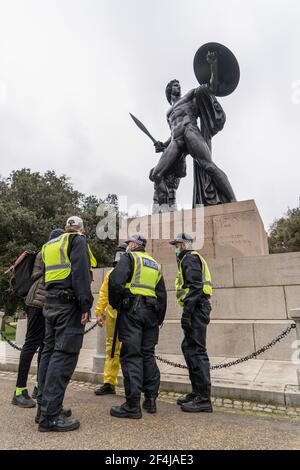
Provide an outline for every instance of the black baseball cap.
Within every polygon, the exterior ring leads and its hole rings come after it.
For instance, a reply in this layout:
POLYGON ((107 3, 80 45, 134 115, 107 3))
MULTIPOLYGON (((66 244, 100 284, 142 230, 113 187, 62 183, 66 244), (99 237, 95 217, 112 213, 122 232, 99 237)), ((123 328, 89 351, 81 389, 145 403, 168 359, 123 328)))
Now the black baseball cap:
POLYGON ((64 233, 65 233, 63 229, 57 228, 53 230, 52 230, 50 234, 49 233, 48 241, 52 240, 59 237, 64 233))
POLYGON ((169 243, 172 245, 176 245, 176 243, 185 242, 192 243, 193 241, 193 239, 189 234, 185 233, 179 233, 173 241, 172 239, 169 243))
POLYGON ((131 242, 135 242, 144 247, 145 247, 147 243, 147 239, 141 235, 137 234, 135 234, 129 239, 124 243, 129 244, 131 242))

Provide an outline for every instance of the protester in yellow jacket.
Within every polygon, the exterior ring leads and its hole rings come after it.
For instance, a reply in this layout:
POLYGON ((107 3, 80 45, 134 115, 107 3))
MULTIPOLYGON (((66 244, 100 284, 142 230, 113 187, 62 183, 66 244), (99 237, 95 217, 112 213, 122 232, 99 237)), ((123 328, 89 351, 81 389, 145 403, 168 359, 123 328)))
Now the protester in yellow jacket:
MULTIPOLYGON (((105 274, 103 283, 99 291, 99 297, 95 312, 96 317, 99 319, 99 326, 105 326, 106 330, 106 356, 104 368, 104 385, 94 391, 96 395, 115 394, 115 387, 117 384, 117 378, 120 368, 120 343, 117 337, 114 356, 112 359, 111 356, 112 348, 117 316, 117 311, 112 308, 109 304, 108 297, 108 284, 109 276, 113 269, 113 268, 105 274)), ((122 244, 117 249, 114 263, 114 267, 116 266, 122 254, 126 252, 127 244, 122 244)))

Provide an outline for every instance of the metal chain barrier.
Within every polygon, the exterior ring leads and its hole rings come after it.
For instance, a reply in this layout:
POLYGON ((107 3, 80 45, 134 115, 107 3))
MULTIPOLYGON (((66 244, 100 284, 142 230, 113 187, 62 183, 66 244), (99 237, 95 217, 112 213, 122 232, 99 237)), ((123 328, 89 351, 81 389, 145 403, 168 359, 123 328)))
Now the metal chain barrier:
MULTIPOLYGON (((260 348, 256 351, 243 357, 236 360, 225 363, 217 364, 219 365, 211 366, 210 369, 213 370, 227 368, 231 367, 257 357, 281 341, 285 337, 296 327, 296 323, 292 323, 288 328, 266 345, 260 348)), ((157 360, 167 365, 182 369, 189 369, 185 364, 175 363, 166 359, 162 358, 159 356, 155 356, 157 360)))
POLYGON ((84 335, 85 335, 91 331, 97 326, 98 326, 98 321, 95 322, 95 323, 84 331, 84 335))
POLYGON ((16 326, 14 325, 12 325, 8 322, 4 321, 4 323, 5 325, 10 327, 16 330, 16 326))
MULTIPOLYGON (((215 370, 219 369, 228 368, 255 358, 274 346, 278 343, 284 338, 296 327, 296 323, 292 323, 289 327, 276 337, 270 342, 252 353, 245 356, 229 362, 225 363, 218 364, 214 366, 211 366, 211 370, 215 370)), ((155 358, 160 362, 173 367, 183 369, 189 369, 186 365, 180 363, 176 363, 168 360, 156 355, 155 358)), ((13 348, 21 352, 22 348, 18 346, 6 337, 4 333, 0 331, 1 337, 13 348)), ((84 331, 84 335, 85 335, 94 329, 98 325, 98 321, 84 331)))
MULTIPOLYGON (((0 330, 0 334, 4 341, 6 341, 10 346, 16 350, 21 351, 22 349, 22 347, 17 346, 14 342, 8 339, 5 334, 1 331, 0 330)), ((98 321, 84 331, 84 335, 85 335, 91 331, 98 325, 98 321)), ((36 354, 38 351, 37 349, 36 354)))
POLYGON ((19 351, 23 350, 22 349, 21 347, 18 347, 15 343, 8 339, 2 331, 0 331, 0 334, 4 341, 5 341, 13 348, 19 351))

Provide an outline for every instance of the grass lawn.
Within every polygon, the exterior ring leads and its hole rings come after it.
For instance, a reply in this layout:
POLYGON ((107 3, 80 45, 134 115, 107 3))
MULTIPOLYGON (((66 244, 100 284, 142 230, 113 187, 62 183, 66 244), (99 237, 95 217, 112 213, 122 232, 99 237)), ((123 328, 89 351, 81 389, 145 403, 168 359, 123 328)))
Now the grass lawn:
POLYGON ((10 326, 6 325, 5 324, 5 329, 4 333, 7 338, 12 341, 15 341, 16 331, 16 329, 10 326))

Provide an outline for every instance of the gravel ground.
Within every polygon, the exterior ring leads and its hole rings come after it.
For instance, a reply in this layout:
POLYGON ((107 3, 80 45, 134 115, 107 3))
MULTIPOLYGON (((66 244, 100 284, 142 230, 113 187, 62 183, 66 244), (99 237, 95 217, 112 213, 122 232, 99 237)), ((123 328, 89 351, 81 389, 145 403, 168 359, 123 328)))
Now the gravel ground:
MULTIPOLYGON (((142 420, 120 420, 109 416, 110 406, 124 402, 120 395, 100 397, 94 396, 95 385, 78 382, 73 382, 69 385, 66 396, 65 405, 72 408, 74 417, 81 420, 80 430, 68 433, 39 433, 34 422, 35 410, 24 410, 10 404, 15 384, 16 373, 0 372, 0 449, 66 449, 145 450, 246 449, 300 449, 300 419, 290 409, 281 409, 282 417, 275 413, 276 408, 261 404, 247 404, 225 400, 215 399, 215 412, 211 414, 184 414, 175 403, 177 395, 163 393, 158 403, 158 415, 144 414, 142 420)), ((31 380, 29 390, 34 386, 31 380)))

